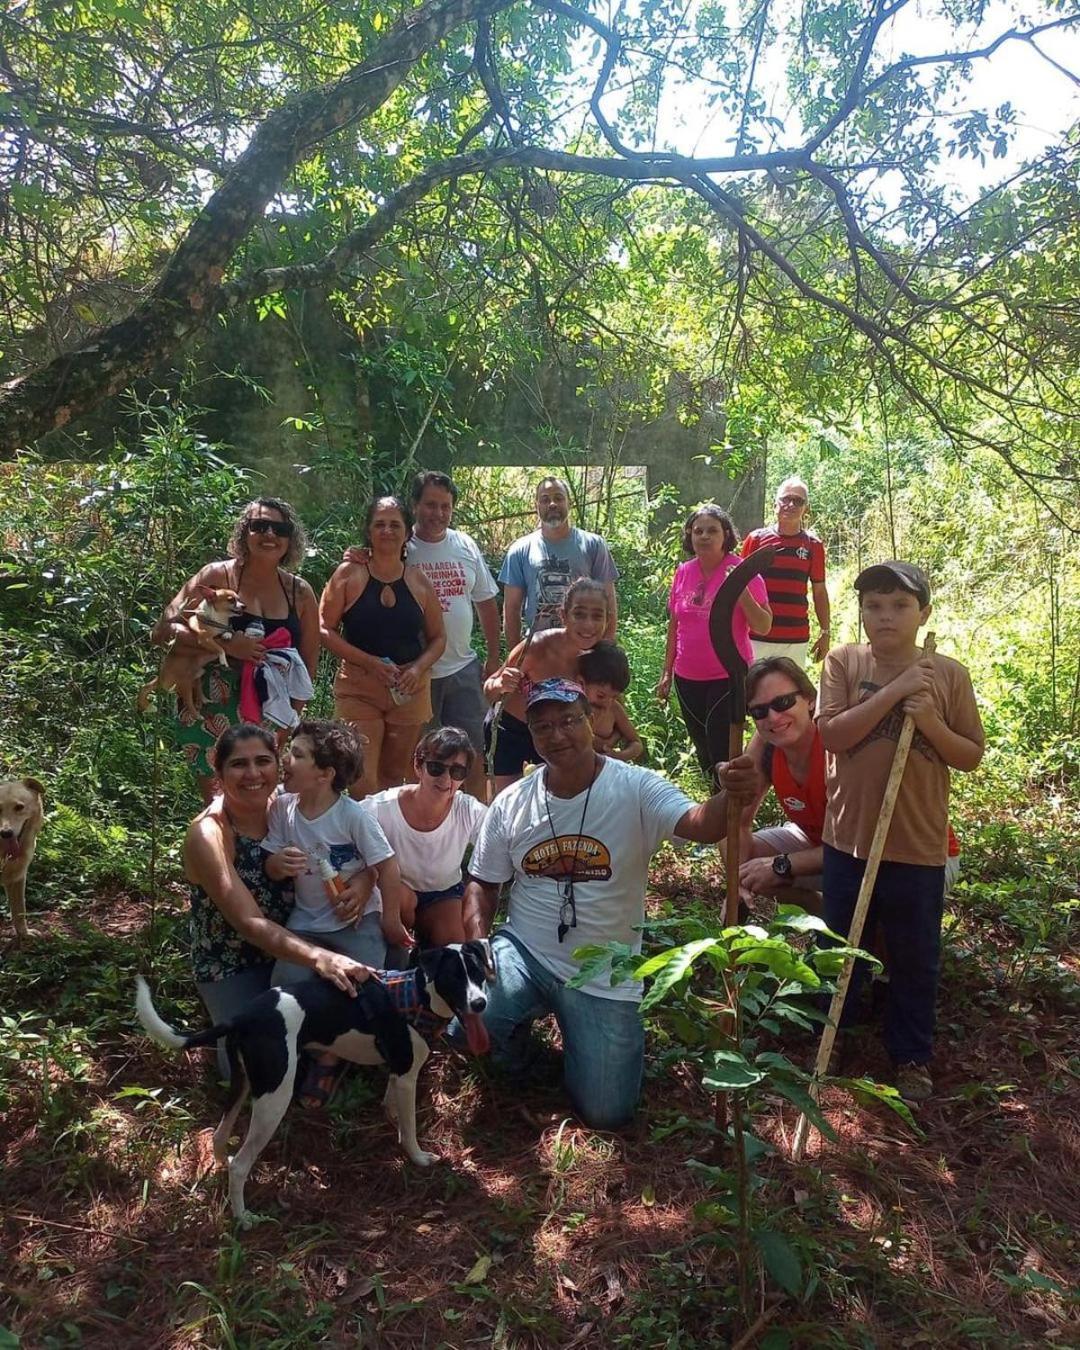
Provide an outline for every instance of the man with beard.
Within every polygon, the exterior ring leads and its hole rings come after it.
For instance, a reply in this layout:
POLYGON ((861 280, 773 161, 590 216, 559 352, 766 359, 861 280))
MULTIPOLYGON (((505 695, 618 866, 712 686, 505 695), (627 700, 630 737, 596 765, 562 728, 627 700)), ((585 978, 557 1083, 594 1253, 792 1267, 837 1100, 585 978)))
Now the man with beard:
POLYGON ((605 541, 599 536, 570 525, 570 488, 564 480, 548 476, 538 484, 535 501, 540 528, 514 542, 507 551, 498 579, 504 586, 504 626, 508 650, 512 650, 522 638, 522 617, 531 633, 560 626, 564 598, 572 583, 582 576, 603 582, 608 604, 608 622, 604 637, 614 639, 617 615, 614 584, 619 574, 605 541))

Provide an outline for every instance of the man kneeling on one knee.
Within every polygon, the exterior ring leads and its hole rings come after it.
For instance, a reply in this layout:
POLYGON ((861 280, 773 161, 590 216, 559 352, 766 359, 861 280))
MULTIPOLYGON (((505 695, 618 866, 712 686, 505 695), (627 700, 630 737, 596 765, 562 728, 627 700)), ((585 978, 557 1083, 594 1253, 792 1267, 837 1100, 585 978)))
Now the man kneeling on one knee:
MULTIPOLYGON (((527 1070, 532 1021, 553 1013, 560 1028, 564 1054, 564 1082, 576 1114, 591 1128, 617 1128, 631 1120, 639 1098, 643 1071, 644 1034, 640 1012, 641 984, 629 982, 612 987, 605 976, 574 989, 567 983, 580 969, 572 954, 578 947, 622 942, 639 951, 649 862, 662 841, 678 839, 712 844, 724 836, 727 798, 722 792, 697 805, 660 774, 595 753, 589 706, 582 687, 568 680, 539 681, 528 698, 525 716, 543 767, 499 794, 488 811, 472 859, 463 910, 467 938, 488 937, 503 883, 511 882, 507 921, 492 940, 499 972, 484 1018, 497 1063, 514 1072, 527 1070)), ((754 774, 744 784, 729 780, 732 791, 751 792, 754 774)))

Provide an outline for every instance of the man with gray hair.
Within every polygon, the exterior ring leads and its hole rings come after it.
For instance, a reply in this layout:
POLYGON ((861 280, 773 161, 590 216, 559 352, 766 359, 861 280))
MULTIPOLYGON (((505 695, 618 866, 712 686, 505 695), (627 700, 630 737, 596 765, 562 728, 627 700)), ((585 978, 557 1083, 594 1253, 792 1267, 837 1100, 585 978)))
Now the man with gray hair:
POLYGON ((809 502, 809 488, 799 477, 789 477, 779 485, 776 496, 776 525, 768 525, 748 533, 743 542, 742 553, 744 557, 764 547, 774 547, 777 556, 763 574, 773 619, 772 627, 764 636, 751 638, 755 661, 774 656, 787 656, 805 669, 810 638, 807 588, 809 583, 820 631, 810 654, 818 661, 823 660, 830 647, 830 605, 825 579, 825 549, 820 539, 803 525, 809 502))
POLYGON ((536 492, 536 509, 540 528, 510 544, 497 580, 504 585, 504 627, 508 651, 512 651, 522 637, 522 617, 532 633, 561 625, 563 600, 573 581, 587 576, 603 583, 608 604, 608 625, 603 636, 613 640, 617 627, 615 584, 619 574, 605 541, 600 536, 570 525, 570 487, 565 481, 554 476, 541 479, 536 492))

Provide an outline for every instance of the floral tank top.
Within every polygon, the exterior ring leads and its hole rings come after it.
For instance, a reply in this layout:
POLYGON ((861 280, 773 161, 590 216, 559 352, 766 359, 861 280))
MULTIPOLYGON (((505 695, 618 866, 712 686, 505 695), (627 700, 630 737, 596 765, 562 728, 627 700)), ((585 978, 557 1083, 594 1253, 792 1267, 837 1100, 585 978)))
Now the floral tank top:
MULTIPOLYGON (((191 957, 195 981, 199 983, 223 980, 249 969, 271 965, 275 960, 240 936, 201 887, 189 883, 191 957)), ((293 888, 291 882, 278 882, 267 877, 263 868, 264 854, 259 840, 235 834, 234 866, 241 880, 247 886, 265 918, 284 926, 293 907, 293 888)))

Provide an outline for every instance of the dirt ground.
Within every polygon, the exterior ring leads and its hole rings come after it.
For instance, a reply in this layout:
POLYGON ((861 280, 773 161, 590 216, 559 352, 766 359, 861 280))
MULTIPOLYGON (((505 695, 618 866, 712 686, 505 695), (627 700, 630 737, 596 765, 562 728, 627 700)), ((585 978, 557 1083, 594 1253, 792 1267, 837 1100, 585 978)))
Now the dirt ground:
MULTIPOLYGON (((0 1347, 105 1346, 655 1347, 682 1346, 1080 1346, 1080 1070, 1077 1003, 1066 987, 1080 975, 1074 960, 1059 985, 1030 981, 1022 998, 995 979, 994 947, 955 927, 947 947, 934 1101, 919 1111, 920 1139, 883 1111, 826 1098, 837 1141, 815 1138, 802 1167, 789 1162, 795 1108, 770 1101, 752 1125, 777 1151, 763 1163, 763 1198, 803 1258, 803 1298, 764 1287, 749 1320, 737 1313, 735 1262, 709 1203, 709 1182, 688 1160, 719 1161, 710 1102, 689 1065, 650 1059, 643 1108, 633 1128, 618 1137, 585 1131, 568 1116, 554 1051, 526 1093, 508 1087, 483 1063, 448 1052, 436 1056, 421 1086, 420 1140, 443 1160, 428 1173, 405 1161, 379 1107, 382 1081, 375 1071, 357 1071, 324 1113, 293 1111, 254 1169, 247 1202, 268 1219, 249 1233, 234 1232, 208 1142, 221 1102, 208 1051, 171 1057, 140 1037, 130 1014, 132 970, 146 961, 144 904, 111 896, 87 916, 45 915, 37 944, 0 962, 2 1217, 0 1347)), ((848 1048, 847 1072, 885 1073, 873 1027, 848 1048)), ((667 873, 656 878, 659 895, 693 883, 667 873)), ((808 1064, 814 1051, 809 1041, 790 1052, 808 1064)))

